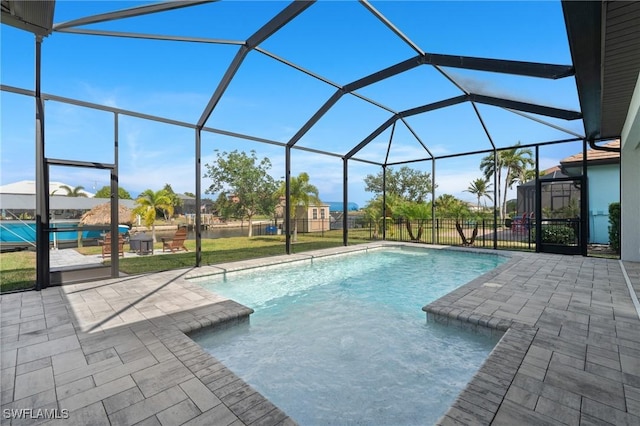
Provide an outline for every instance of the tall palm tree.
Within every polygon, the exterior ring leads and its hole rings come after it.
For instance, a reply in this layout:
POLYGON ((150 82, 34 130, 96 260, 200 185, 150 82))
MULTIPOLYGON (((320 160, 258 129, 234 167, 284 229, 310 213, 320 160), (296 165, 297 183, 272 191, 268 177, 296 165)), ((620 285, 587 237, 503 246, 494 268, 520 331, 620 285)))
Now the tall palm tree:
POLYGON ((507 191, 512 188, 518 177, 523 175, 529 166, 533 166, 532 153, 531 149, 518 148, 519 142, 516 147, 506 150, 500 152, 503 165, 506 169, 505 180, 505 184, 502 203, 503 218, 506 214, 507 191))
MULTIPOLYGON (((478 212, 480 209, 480 204, 481 198, 485 197, 492 201, 492 197, 489 193, 489 189, 490 189, 492 185, 487 178, 477 178, 471 182, 468 189, 464 191, 474 194, 477 198, 477 204, 478 212)), ((486 200, 485 202, 485 209, 486 207, 486 200)))
MULTIPOLYGON (((499 153, 497 159, 497 165, 494 161, 494 154, 489 154, 481 159, 480 168, 486 180, 489 181, 495 174, 497 183, 495 189, 497 192, 496 197, 497 201, 501 200, 502 164, 502 159, 499 153)), ((503 221, 503 215, 501 207, 499 210, 500 220, 503 221)))
POLYGON ((61 185, 60 188, 65 190, 66 192, 66 196, 69 197, 87 197, 87 193, 83 192, 84 188, 83 186, 77 186, 72 188, 66 185, 61 185))
MULTIPOLYGON (((297 242, 298 211, 302 210, 306 212, 311 204, 320 204, 319 193, 318 188, 309 183, 310 178, 306 172, 302 172, 296 177, 290 177, 290 202, 289 206, 290 210, 290 214, 293 219, 293 242, 297 242)), ((278 195, 285 196, 286 189, 284 181, 278 191, 278 195)))
POLYGON ((514 176, 520 175, 524 169, 534 164, 532 158, 532 150, 518 147, 519 141, 514 148, 500 151, 497 156, 497 164, 494 164, 494 158, 493 154, 489 154, 481 159, 480 168, 487 180, 497 174, 497 199, 501 201, 499 212, 501 221, 505 218, 507 192, 515 182, 514 176), (502 191, 502 176, 504 176, 504 191, 502 191))
POLYGON ((512 184, 523 184, 536 178, 535 168, 531 168, 527 167, 523 168, 516 173, 513 174, 512 179, 512 184))
POLYGON ((171 197, 164 189, 155 192, 151 189, 147 189, 139 195, 135 202, 136 206, 133 211, 142 217, 146 227, 152 229, 152 235, 154 243, 156 242, 155 225, 157 210, 161 210, 168 213, 169 217, 173 215, 173 206, 171 197))

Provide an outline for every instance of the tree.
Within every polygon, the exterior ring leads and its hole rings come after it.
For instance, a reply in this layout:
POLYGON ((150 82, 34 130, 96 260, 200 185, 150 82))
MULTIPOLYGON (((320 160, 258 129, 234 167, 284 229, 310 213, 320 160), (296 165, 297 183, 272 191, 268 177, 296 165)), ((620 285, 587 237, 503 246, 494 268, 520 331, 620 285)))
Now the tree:
POLYGON ((173 205, 171 201, 171 198, 164 189, 155 192, 151 189, 147 189, 141 193, 135 201, 136 206, 134 209, 134 214, 140 215, 143 219, 146 227, 152 229, 152 235, 154 243, 156 242, 155 227, 155 223, 157 216, 157 211, 160 210, 168 213, 170 217, 173 213, 173 205))
POLYGON ((69 197, 87 197, 87 193, 83 192, 84 188, 83 186, 77 186, 73 188, 70 187, 66 185, 62 185, 61 184, 60 189, 64 189, 66 192, 66 196, 69 197))
POLYGON ((525 176, 528 166, 532 166, 534 163, 532 159, 532 151, 528 149, 514 147, 510 149, 502 151, 500 154, 502 158, 503 165, 506 169, 505 180, 505 185, 502 202, 502 207, 503 217, 506 216, 507 190, 512 188, 518 177, 525 176))
POLYGON ((524 175, 527 167, 533 165, 532 152, 530 149, 518 148, 519 142, 514 148, 500 151, 497 156, 497 164, 494 164, 494 154, 489 154, 481 159, 480 168, 483 172, 486 179, 488 180, 496 174, 497 176, 497 182, 498 200, 501 201, 499 212, 501 221, 504 219, 506 212, 507 193, 516 181, 517 177, 524 175), (504 175, 504 191, 502 191, 502 178, 504 175))
POLYGON ((431 218, 431 203, 421 203, 410 201, 401 201, 396 208, 396 213, 404 218, 406 228, 409 234, 410 239, 414 241, 420 241, 424 228, 424 220, 431 218), (417 221, 417 233, 414 237, 413 230, 413 221, 417 221))
MULTIPOLYGON (((252 218, 257 214, 265 212, 265 199, 270 196, 273 201, 272 195, 278 188, 278 184, 273 177, 268 174, 271 164, 270 160, 266 157, 259 161, 253 149, 248 156, 245 152, 235 150, 229 153, 216 151, 217 157, 214 163, 205 165, 207 171, 204 177, 212 179, 213 182, 205 193, 215 193, 223 189, 231 195, 242 218, 247 218, 249 227, 248 236, 252 237, 252 218)), ((275 210, 275 201, 273 207, 275 210)))
MULTIPOLYGON (((387 168, 386 177, 386 194, 394 194, 408 201, 424 202, 431 193, 432 189, 431 173, 417 171, 407 166, 403 166, 396 172, 391 167, 387 168)), ((366 191, 380 196, 383 192, 383 170, 376 175, 367 175, 364 179, 366 191)))
POLYGON ((392 219, 397 206, 401 203, 400 197, 392 193, 387 195, 385 199, 381 194, 368 202, 364 209, 364 218, 375 224, 373 238, 377 239, 385 227, 388 221, 392 219))
POLYGON ((473 245, 478 233, 478 221, 475 221, 471 237, 467 238, 464 233, 463 227, 461 221, 468 218, 471 214, 468 205, 463 201, 449 194, 443 194, 436 200, 436 204, 438 211, 442 211, 443 215, 455 219, 455 227, 462 241, 462 244, 466 246, 473 245))
POLYGON ((439 216, 441 215, 447 217, 452 215, 452 212, 457 206, 460 202, 457 198, 450 194, 441 194, 436 200, 436 209, 439 216))
POLYGON ((527 167, 528 165, 513 173, 512 178, 512 184, 523 184, 531 180, 535 179, 536 175, 535 170, 536 169, 527 167))
MULTIPOLYGON (((182 201, 173 190, 170 184, 166 183, 163 189, 167 194, 170 198, 174 213, 177 209, 178 209, 183 205, 182 201)), ((168 220, 169 218, 165 216, 165 220, 168 220)))
MULTIPOLYGON (((110 186, 104 186, 98 190, 95 194, 94 198, 111 198, 111 190, 110 186)), ((132 198, 129 192, 123 188, 122 187, 118 187, 118 198, 121 199, 132 199, 132 198)))
MULTIPOLYGON (((293 220, 293 242, 297 242, 297 236, 298 214, 299 210, 308 211, 310 205, 321 203, 318 190, 314 185, 310 184, 310 180, 309 176, 306 172, 302 172, 297 177, 293 176, 290 179, 290 192, 289 207, 290 215, 293 220)), ((286 195, 285 181, 283 182, 277 192, 278 197, 286 195)))
MULTIPOLYGON (((473 180, 466 191, 464 192, 468 192, 475 195, 477 198, 477 204, 478 212, 480 209, 480 204, 481 198, 485 197, 492 201, 491 195, 489 194, 489 190, 492 185, 489 182, 487 178, 483 179, 478 177, 477 179, 473 180)), ((486 208, 486 201, 485 206, 486 208)))

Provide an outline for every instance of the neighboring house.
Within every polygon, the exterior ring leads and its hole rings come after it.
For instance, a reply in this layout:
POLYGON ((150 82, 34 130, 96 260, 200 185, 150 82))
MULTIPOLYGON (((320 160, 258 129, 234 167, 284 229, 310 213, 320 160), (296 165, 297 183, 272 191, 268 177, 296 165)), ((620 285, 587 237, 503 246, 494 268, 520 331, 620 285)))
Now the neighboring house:
MULTIPOLYGON (((36 194, 36 185, 35 181, 27 181, 25 180, 0 186, 0 193, 5 194, 36 194)), ((62 196, 66 196, 66 189, 62 188, 64 186, 68 187, 72 189, 76 187, 62 182, 49 182, 49 189, 48 193, 51 195, 62 196)), ((94 197, 93 193, 83 190, 79 191, 83 193, 89 198, 94 197)))
MULTIPOLYGON (((56 196, 51 196, 49 200, 50 206, 50 219, 54 220, 67 219, 79 219, 82 214, 98 205, 106 203, 110 201, 110 199, 96 198, 56 196)), ((35 218, 36 198, 35 194, 24 194, 0 193, 0 204, 2 212, 2 220, 31 219, 35 218)), ((120 199, 119 204, 132 209, 135 207, 135 201, 120 199)))
MULTIPOLYGON (((298 206, 296 213, 298 224, 297 231, 302 233, 311 232, 321 232, 330 230, 331 223, 330 214, 331 210, 330 205, 326 203, 323 203, 319 205, 310 205, 305 213, 304 206, 298 206)), ((275 213, 276 218, 284 219, 285 199, 282 195, 279 200, 279 204, 276 206, 275 213)), ((293 216, 292 219, 292 229, 293 227, 293 216)))
MULTIPOLYGON (((580 190, 574 186, 572 182, 556 182, 550 183, 549 180, 568 177, 561 170, 560 166, 555 166, 541 172, 540 179, 542 183, 541 200, 541 206, 544 218, 544 212, 561 210, 570 206, 572 202, 579 206, 580 194, 580 190)), ((517 187, 517 217, 521 217, 524 214, 530 215, 535 212, 535 196, 536 192, 535 183, 535 178, 517 187)))
MULTIPOLYGON (((588 203, 589 243, 602 244, 609 244, 608 230, 609 226, 608 207, 613 202, 620 202, 620 154, 616 152, 588 149, 587 155, 588 203)), ((544 218, 544 211, 557 211, 571 206, 580 207, 580 190, 571 182, 556 182, 545 185, 545 181, 555 178, 582 176, 582 153, 577 153, 560 161, 559 165, 545 171, 540 178, 543 185, 541 204, 544 218)), ((518 201, 518 215, 535 211, 535 179, 517 187, 518 201)), ((613 148, 620 148, 620 141, 616 140, 602 146, 613 148)))
POLYGON ((302 233, 313 232, 321 232, 330 230, 330 210, 329 206, 325 204, 319 205, 310 205, 305 213, 305 210, 304 206, 298 206, 297 210, 298 226, 297 230, 302 233))
MULTIPOLYGON (((609 204, 620 201, 620 153, 607 151, 588 149, 587 155, 588 200, 589 210, 589 243, 609 244, 609 217, 608 212, 609 204)), ((582 172, 582 152, 561 160, 560 165, 564 173, 570 176, 580 176, 582 172)), ((603 145, 610 148, 620 148, 620 141, 616 140, 603 145)))

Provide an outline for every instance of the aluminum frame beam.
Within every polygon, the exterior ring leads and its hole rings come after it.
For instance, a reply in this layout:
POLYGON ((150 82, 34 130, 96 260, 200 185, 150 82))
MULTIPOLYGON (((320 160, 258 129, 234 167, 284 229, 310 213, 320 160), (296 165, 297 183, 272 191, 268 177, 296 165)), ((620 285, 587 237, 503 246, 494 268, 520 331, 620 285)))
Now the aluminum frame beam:
MULTIPOLYGON (((98 110, 153 121, 192 129, 196 129, 197 125, 195 124, 137 112, 93 103, 44 93, 41 93, 42 100, 49 100, 98 110)), ((200 130, 210 133, 217 134, 262 143, 269 144, 282 147, 286 146, 286 143, 230 131, 205 126, 200 130)), ((5 91, 11 93, 33 97, 35 96, 35 92, 31 90, 5 85, 0 85, 0 91, 5 91)), ((306 147, 296 146, 292 148, 297 150, 315 153, 342 158, 344 154, 325 151, 306 147)), ((65 165, 68 165, 66 160, 48 160, 51 161, 65 161, 65 165)), ((92 168, 98 163, 91 163, 92 168)), ((84 164, 79 166, 84 168, 84 164)), ((368 161, 353 159, 359 161, 368 161)), ((378 163, 371 163, 378 165, 378 163)))
POLYGON ((309 7, 316 1, 297 0, 291 3, 273 18, 247 39, 246 43, 239 50, 226 71, 204 110, 198 122, 197 126, 200 130, 203 127, 217 105, 248 53, 309 7))
POLYGON ((66 29, 57 30, 57 32, 64 33, 68 33, 85 35, 102 36, 139 39, 187 42, 212 44, 235 45, 243 45, 245 41, 235 40, 213 39, 198 37, 192 37, 150 34, 125 32, 102 30, 93 30, 85 29, 70 28, 66 29))
POLYGON ((461 103, 469 99, 468 95, 462 95, 457 97, 444 100, 400 112, 391 117, 381 125, 368 136, 345 155, 345 158, 350 158, 383 132, 391 125, 395 123, 398 119, 404 118, 429 111, 461 103))
POLYGON ((403 33, 381 13, 366 0, 359 0, 362 5, 368 10, 386 26, 404 42, 420 55, 423 55, 424 53, 420 47, 412 41, 403 33))
POLYGON ((53 30, 58 31, 63 29, 86 25, 126 18, 140 16, 153 13, 171 10, 218 1, 219 0, 182 0, 178 1, 169 1, 133 7, 116 11, 93 15, 53 25, 53 30))
POLYGON ((287 147, 293 147, 311 128, 314 125, 332 108, 345 93, 343 89, 338 89, 314 114, 294 135, 287 143, 287 147))
POLYGON ((35 172, 36 178, 36 207, 35 211, 36 217, 36 277, 35 290, 39 291, 49 286, 50 280, 49 229, 49 172, 45 155, 45 117, 44 100, 41 93, 42 37, 36 35, 35 46, 35 90, 34 94, 35 108, 35 156, 36 168, 35 172))
POLYGON ((550 79, 559 79, 572 76, 576 73, 573 66, 508 60, 449 55, 443 54, 425 53, 422 59, 423 63, 432 65, 481 71, 550 79))
POLYGON ((490 105, 532 113, 545 116, 569 120, 582 119, 582 113, 578 112, 535 104, 519 101, 493 97, 484 95, 474 94, 469 94, 469 101, 490 105))

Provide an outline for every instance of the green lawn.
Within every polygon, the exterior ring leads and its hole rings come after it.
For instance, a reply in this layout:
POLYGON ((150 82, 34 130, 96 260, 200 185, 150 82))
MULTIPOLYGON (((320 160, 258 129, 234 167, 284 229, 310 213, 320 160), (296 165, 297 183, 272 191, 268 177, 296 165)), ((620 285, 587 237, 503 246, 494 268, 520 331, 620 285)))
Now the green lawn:
MULTIPOLYGON (((208 265, 285 254, 285 238, 281 236, 262 236, 258 237, 239 237, 202 240, 202 265, 208 265)), ((0 292, 31 288, 35 285, 36 271, 36 252, 28 251, 15 252, 0 253, 0 292)), ((190 251, 163 255, 132 257, 121 259, 119 263, 119 269, 123 272, 129 274, 136 274, 191 267, 195 265, 195 241, 189 240, 185 244, 190 251)), ((298 234, 298 241, 292 245, 292 252, 297 253, 342 245, 342 231, 329 231, 322 235, 308 234, 298 234)), ((94 255, 101 254, 101 248, 97 246, 77 248, 78 253, 86 255, 94 255)), ((360 237, 355 233, 349 237, 349 244, 355 244, 367 242, 369 240, 360 237)), ((155 243, 154 250, 162 251, 162 243, 155 243)))
POLYGON ((22 251, 18 252, 0 253, 0 292, 10 291, 20 289, 31 288, 35 285, 36 273, 36 253, 31 251, 22 251))

